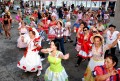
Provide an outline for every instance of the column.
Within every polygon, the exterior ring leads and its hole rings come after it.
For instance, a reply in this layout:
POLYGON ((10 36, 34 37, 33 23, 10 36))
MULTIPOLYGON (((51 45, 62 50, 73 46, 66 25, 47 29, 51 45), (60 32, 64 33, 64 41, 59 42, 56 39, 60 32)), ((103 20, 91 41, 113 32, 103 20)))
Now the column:
POLYGON ((120 24, 120 14, 119 16, 120 10, 120 0, 117 0, 116 5, 115 14, 115 18, 114 23, 115 21, 115 25, 119 27, 119 28, 120 31, 120 26, 119 26, 120 24))

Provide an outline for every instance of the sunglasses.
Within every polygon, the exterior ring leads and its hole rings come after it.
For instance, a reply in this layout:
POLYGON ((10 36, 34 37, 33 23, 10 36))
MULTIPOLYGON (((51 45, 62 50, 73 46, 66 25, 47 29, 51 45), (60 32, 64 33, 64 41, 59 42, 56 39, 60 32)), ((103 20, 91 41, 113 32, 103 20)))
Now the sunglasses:
POLYGON ((86 29, 82 31, 87 31, 87 29, 86 29))
POLYGON ((92 33, 97 33, 97 31, 92 31, 92 33))

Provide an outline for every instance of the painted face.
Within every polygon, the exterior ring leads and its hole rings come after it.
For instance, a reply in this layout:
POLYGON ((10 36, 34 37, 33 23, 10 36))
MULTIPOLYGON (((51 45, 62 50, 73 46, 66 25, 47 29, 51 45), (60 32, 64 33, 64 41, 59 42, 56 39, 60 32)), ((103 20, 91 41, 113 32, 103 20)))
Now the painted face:
POLYGON ((96 46, 100 46, 102 42, 100 39, 101 38, 95 38, 94 41, 94 45, 96 46))
POLYGON ((112 58, 111 60, 108 56, 105 60, 104 64, 106 68, 106 69, 114 67, 115 63, 113 63, 112 58))

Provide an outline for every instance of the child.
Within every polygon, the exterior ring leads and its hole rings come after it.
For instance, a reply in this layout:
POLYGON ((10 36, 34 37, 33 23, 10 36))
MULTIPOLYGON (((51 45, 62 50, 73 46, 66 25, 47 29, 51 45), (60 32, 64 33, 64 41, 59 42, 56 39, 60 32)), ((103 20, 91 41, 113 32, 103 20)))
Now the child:
POLYGON ((67 39, 66 38, 67 36, 68 40, 68 41, 73 42, 73 39, 72 41, 70 35, 71 37, 71 25, 70 18, 68 17, 66 17, 65 29, 64 36, 64 42, 65 44, 67 39))

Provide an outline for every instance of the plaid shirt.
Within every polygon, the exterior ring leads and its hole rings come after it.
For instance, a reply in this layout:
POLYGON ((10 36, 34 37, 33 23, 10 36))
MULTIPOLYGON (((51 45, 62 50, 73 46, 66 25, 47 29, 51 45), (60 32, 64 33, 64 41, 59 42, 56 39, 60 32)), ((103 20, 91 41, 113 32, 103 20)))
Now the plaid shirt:
POLYGON ((64 30, 64 28, 59 28, 61 29, 58 28, 53 29, 55 30, 55 34, 56 38, 62 38, 64 33, 65 28, 64 30))

